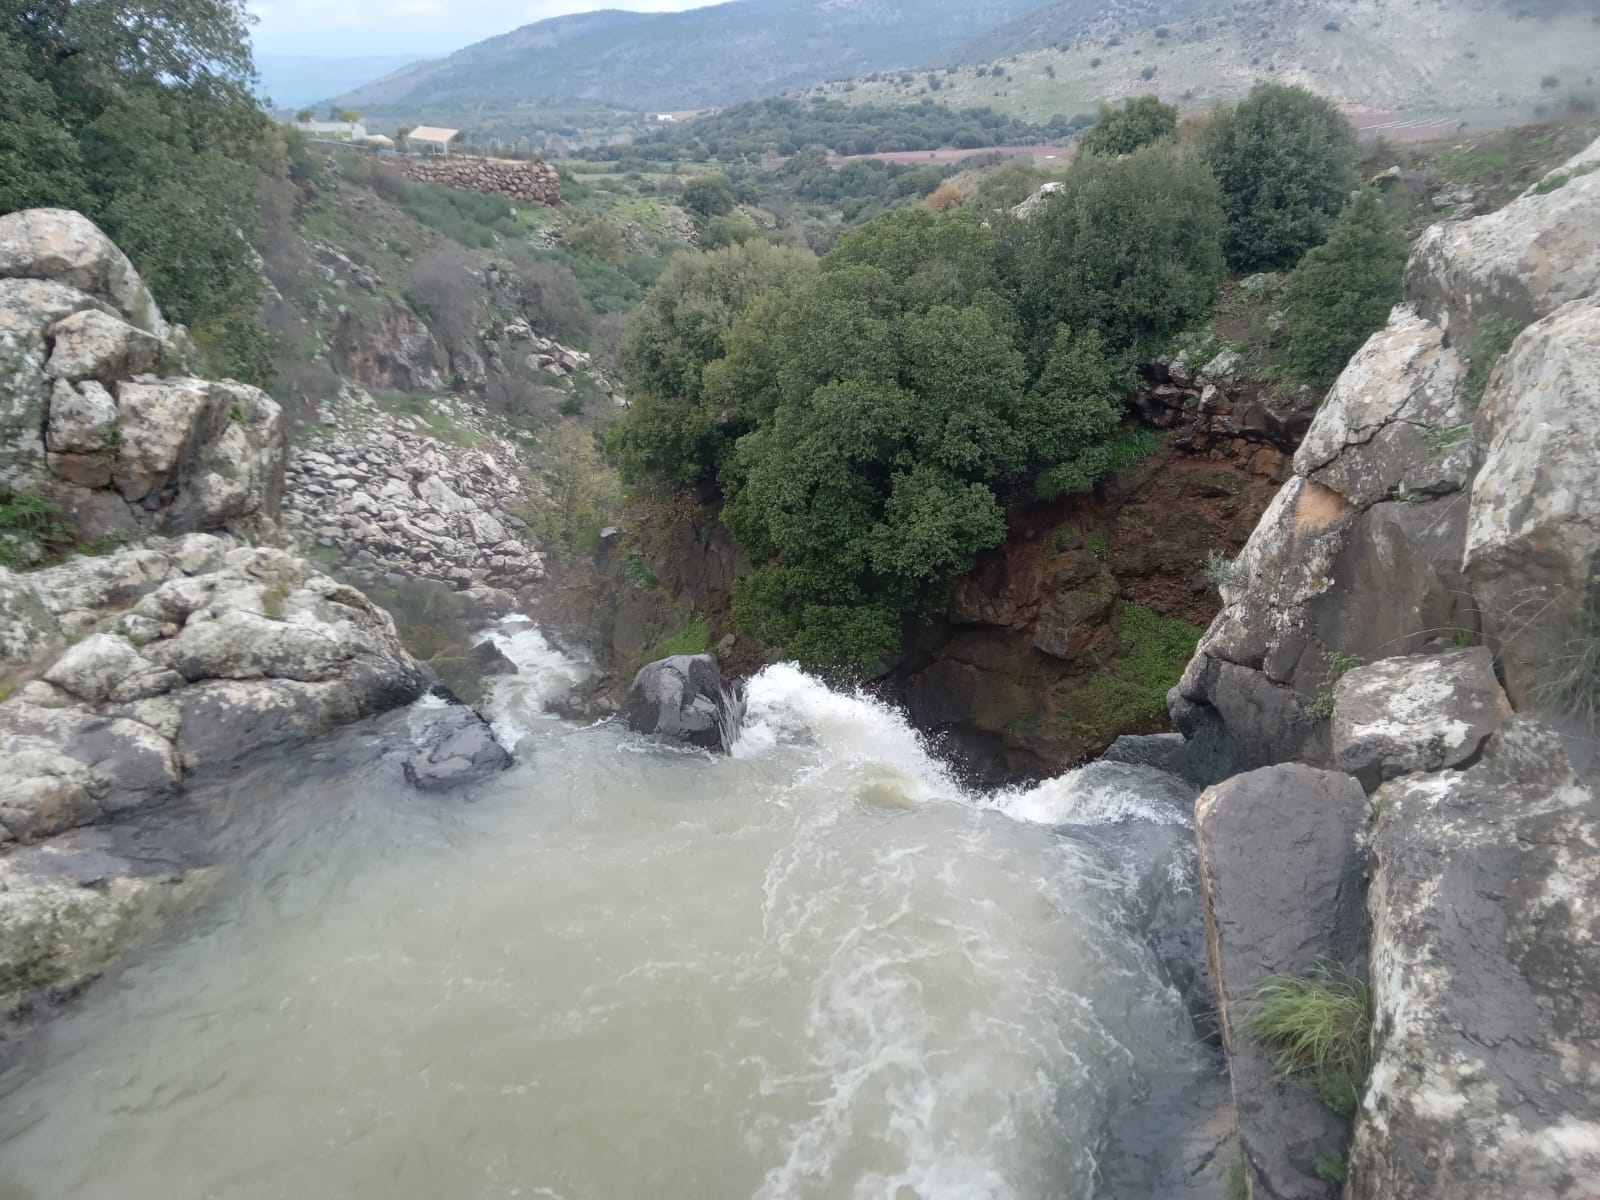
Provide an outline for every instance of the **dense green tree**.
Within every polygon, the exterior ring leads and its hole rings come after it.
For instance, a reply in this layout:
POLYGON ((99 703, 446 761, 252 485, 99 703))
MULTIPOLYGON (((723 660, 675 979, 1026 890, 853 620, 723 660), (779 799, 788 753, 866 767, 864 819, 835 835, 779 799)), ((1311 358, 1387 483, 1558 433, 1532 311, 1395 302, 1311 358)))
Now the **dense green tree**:
POLYGON ((250 242, 260 223, 256 181, 261 168, 288 169, 269 152, 268 123, 252 98, 253 77, 243 0, 162 0, 154 4, 112 0, 45 0, 0 10, 0 202, 7 208, 47 204, 77 207, 99 223, 135 262, 169 317, 189 325, 213 369, 256 380, 266 374, 269 355, 259 316, 261 285, 250 242))
POLYGON ((1169 145, 1156 145, 1116 158, 1100 155, 1083 156, 1068 170, 1062 190, 1028 218, 996 218, 1002 270, 1013 292, 1033 363, 1041 363, 1053 344, 1058 326, 1099 333, 1106 353, 1128 371, 1210 307, 1223 273, 1221 207, 1217 186, 1205 164, 1169 145))
POLYGON ((1362 343, 1386 322, 1390 309, 1402 299, 1402 275, 1409 247, 1402 233, 1396 228, 1383 201, 1372 189, 1363 189, 1340 214, 1326 243, 1309 251, 1287 278, 1284 291, 1285 341, 1281 363, 1293 374, 1317 387, 1329 386, 1362 343))
POLYGON ((755 240, 712 251, 675 256, 632 315, 621 349, 623 376, 632 404, 614 435, 614 446, 630 479, 653 473, 683 483, 714 475, 729 444, 743 429, 724 420, 724 413, 707 399, 704 377, 707 367, 724 357, 730 328, 763 294, 788 288, 816 268, 811 254, 755 240))
POLYGON ((1202 135, 1204 155, 1221 187, 1226 221, 1225 251, 1230 268, 1240 272, 1291 268, 1308 249, 1321 243, 1358 182, 1355 135, 1349 122, 1329 101, 1297 86, 1261 83, 1236 108, 1218 110, 1202 135))
POLYGON ((736 199, 730 180, 723 174, 695 175, 685 183, 679 202, 686 209, 704 218, 710 218, 730 213, 735 206, 736 199))
POLYGON ((1040 372, 1030 374, 1021 325, 1001 292, 991 232, 970 216, 918 208, 891 213, 845 236, 815 275, 788 294, 759 301, 728 335, 728 356, 705 372, 707 390, 737 405, 752 431, 740 439, 724 466, 725 519, 760 567, 740 589, 735 615, 744 626, 807 662, 868 671, 896 651, 906 615, 936 611, 978 552, 1004 541, 1003 500, 1027 495, 1037 478, 1051 478, 1062 492, 1094 483, 1098 449, 1116 434, 1121 397, 1095 332, 1054 334, 1040 372))
POLYGON ((1081 136, 1080 148, 1089 153, 1116 155, 1127 154, 1157 142, 1176 139, 1178 126, 1178 109, 1161 101, 1153 94, 1128 99, 1119 109, 1107 104, 1101 105, 1097 123, 1081 136))

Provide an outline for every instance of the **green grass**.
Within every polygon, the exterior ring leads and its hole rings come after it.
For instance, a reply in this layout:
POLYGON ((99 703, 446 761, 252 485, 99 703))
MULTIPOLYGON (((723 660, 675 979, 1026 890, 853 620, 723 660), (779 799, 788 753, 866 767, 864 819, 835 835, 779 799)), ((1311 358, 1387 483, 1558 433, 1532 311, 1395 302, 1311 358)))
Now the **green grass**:
POLYGON ((646 662, 679 655, 692 655, 706 653, 709 643, 709 624, 704 617, 685 625, 659 642, 648 654, 646 662))
POLYGON ((1267 978, 1259 986, 1244 1027, 1247 1033, 1273 1053, 1275 1068, 1281 1077, 1304 1081, 1327 1107, 1348 1118, 1354 1115, 1371 1066, 1369 1042, 1371 1017, 1370 994, 1365 980, 1342 968, 1322 968, 1308 976, 1278 975, 1267 978))
POLYGON ((1481 401, 1494 368, 1512 345, 1525 326, 1515 320, 1492 314, 1481 318, 1465 355, 1468 369, 1463 388, 1463 396, 1469 409, 1475 409, 1481 401))
POLYGON ((1544 195, 1558 190, 1573 180, 1600 171, 1600 161, 1592 161, 1580 165, 1570 170, 1565 170, 1539 183, 1534 189, 1535 194, 1544 195))
POLYGON ((1345 1158, 1341 1155, 1327 1154, 1317 1154, 1314 1159, 1314 1172, 1319 1179, 1335 1187, 1343 1187, 1348 1176, 1348 1166, 1345 1158))
POLYGON ((1224 1176, 1224 1192, 1225 1200, 1248 1200, 1249 1192, 1245 1162, 1242 1151, 1239 1151, 1229 1163, 1224 1176))
POLYGON ((71 548, 76 538, 71 526, 59 519, 59 505, 31 493, 0 494, 0 565, 10 568, 30 565, 26 547, 34 545, 47 561, 71 548))
POLYGON ((1339 680, 1350 671, 1365 664, 1361 655, 1332 651, 1325 655, 1326 670, 1318 693, 1307 707, 1307 712, 1317 719, 1326 720, 1332 717, 1335 704, 1335 689, 1339 680))
POLYGON ((1106 744, 1121 733, 1148 732, 1168 726, 1166 695, 1183 675, 1203 630, 1179 619, 1165 618, 1140 605, 1130 603, 1123 606, 1119 656, 1114 662, 1072 693, 1068 699, 1062 723, 1065 730, 1106 744))
POLYGON ((1531 692, 1532 702, 1541 710, 1578 717, 1590 730, 1600 729, 1600 607, 1590 606, 1548 663, 1542 664, 1531 692))
POLYGON ((1447 426, 1426 426, 1421 431, 1421 435, 1431 455, 1439 456, 1467 439, 1470 434, 1470 426, 1462 424, 1447 426))

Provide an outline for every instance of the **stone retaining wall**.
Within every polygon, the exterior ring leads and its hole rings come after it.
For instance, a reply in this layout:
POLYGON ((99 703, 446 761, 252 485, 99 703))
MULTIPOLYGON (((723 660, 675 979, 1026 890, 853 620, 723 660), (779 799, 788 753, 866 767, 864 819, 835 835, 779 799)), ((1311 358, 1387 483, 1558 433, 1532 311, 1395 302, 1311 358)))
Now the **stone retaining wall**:
POLYGON ((561 200, 559 176, 554 168, 544 162, 450 157, 446 158, 406 158, 401 160, 401 169, 408 178, 423 182, 433 182, 459 189, 484 193, 502 193, 519 202, 560 206, 561 200))

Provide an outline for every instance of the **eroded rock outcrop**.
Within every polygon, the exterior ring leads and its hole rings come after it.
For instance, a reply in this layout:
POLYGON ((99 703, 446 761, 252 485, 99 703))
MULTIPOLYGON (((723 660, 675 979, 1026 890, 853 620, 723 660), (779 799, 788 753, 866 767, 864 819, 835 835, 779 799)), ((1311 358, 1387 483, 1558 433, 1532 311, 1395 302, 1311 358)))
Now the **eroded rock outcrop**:
MULTIPOLYGON (((1224 604, 1169 703, 1185 733, 1224 739, 1254 771, 1211 789, 1198 805, 1202 876, 1216 892, 1212 972, 1223 1012, 1253 1196, 1306 1194, 1299 1137, 1328 1114, 1306 1114, 1288 1127, 1257 1119, 1263 1097, 1276 1113, 1283 1082, 1261 1075, 1262 1049, 1228 1020, 1241 953, 1252 948, 1251 922, 1265 918, 1278 934, 1309 930, 1304 952, 1346 963, 1347 935, 1320 927, 1338 907, 1318 881, 1365 868, 1373 1069, 1356 1117, 1345 1194, 1358 1200, 1447 1200, 1473 1194, 1549 1200, 1588 1194, 1600 1171, 1600 929, 1592 899, 1600 890, 1600 800, 1568 760, 1560 733, 1591 714, 1600 544, 1600 390, 1600 174, 1575 174, 1531 190, 1497 214, 1430 229, 1407 266, 1407 301, 1349 362, 1295 455, 1295 472, 1251 537, 1224 589, 1224 604), (1306 820, 1286 776, 1250 823, 1226 824, 1263 779, 1310 768, 1338 765, 1351 798, 1306 820), (1477 402, 1467 383, 1489 318, 1521 330, 1477 402), (1285 860, 1300 864, 1305 894, 1255 896, 1232 926, 1222 918, 1228 903, 1285 860), (1312 828, 1344 810, 1366 817, 1300 862, 1312 828)), ((1306 974, 1310 964, 1279 954, 1270 969, 1306 974)))
MULTIPOLYGON (((402 647, 390 617, 359 591, 323 575, 302 557, 250 541, 276 539, 287 453, 280 407, 258 389, 183 374, 181 331, 169 328, 122 252, 79 213, 37 210, 0 217, 0 494, 38 516, 6 535, 5 559, 37 569, 0 569, 0 914, 0 1040, 31 1005, 72 994, 96 975, 128 939, 197 892, 209 872, 182 858, 119 848, 116 831, 176 795, 187 777, 224 768, 262 750, 297 745, 343 724, 411 702, 435 681, 402 647), (72 538, 113 552, 57 561, 72 538)), ((510 761, 477 715, 457 706, 433 729, 411 732, 415 786, 437 789, 475 778, 510 761)))
POLYGON ((39 209, 0 216, 0 488, 44 497, 84 540, 219 529, 261 534, 275 519, 282 494, 283 426, 279 406, 260 390, 237 383, 200 380, 183 374, 181 340, 167 325, 126 258, 88 219, 67 210, 39 209))

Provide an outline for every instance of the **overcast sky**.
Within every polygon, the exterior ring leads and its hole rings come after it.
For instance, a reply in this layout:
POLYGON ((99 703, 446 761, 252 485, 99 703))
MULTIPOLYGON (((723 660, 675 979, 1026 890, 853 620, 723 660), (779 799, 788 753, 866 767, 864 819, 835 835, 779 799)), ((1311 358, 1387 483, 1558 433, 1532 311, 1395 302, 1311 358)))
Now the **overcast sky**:
POLYGON ((679 11, 704 5, 708 0, 522 0, 508 4, 494 0, 343 0, 342 4, 322 0, 247 0, 247 7, 259 19, 252 35, 257 52, 345 57, 375 54, 440 55, 502 32, 549 17, 609 7, 641 11, 679 11))

